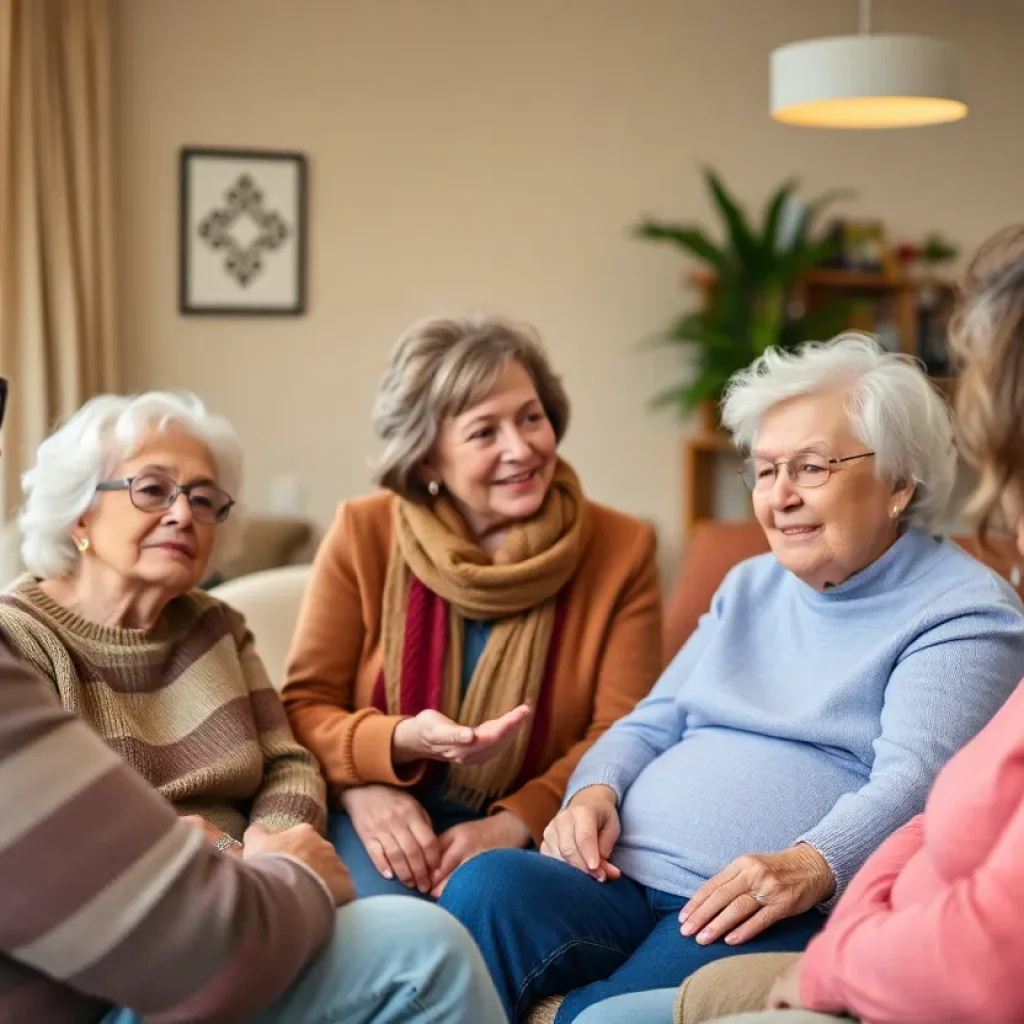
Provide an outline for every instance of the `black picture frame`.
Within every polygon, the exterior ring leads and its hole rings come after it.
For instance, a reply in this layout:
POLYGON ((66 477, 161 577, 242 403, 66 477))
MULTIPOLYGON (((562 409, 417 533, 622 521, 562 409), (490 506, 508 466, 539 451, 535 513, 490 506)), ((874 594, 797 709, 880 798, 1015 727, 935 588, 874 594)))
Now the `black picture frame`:
POLYGON ((308 163, 305 155, 296 151, 200 146, 181 147, 179 158, 179 313, 190 316, 298 316, 307 312, 308 210, 308 163), (247 229, 248 245, 236 233, 243 224, 247 229))

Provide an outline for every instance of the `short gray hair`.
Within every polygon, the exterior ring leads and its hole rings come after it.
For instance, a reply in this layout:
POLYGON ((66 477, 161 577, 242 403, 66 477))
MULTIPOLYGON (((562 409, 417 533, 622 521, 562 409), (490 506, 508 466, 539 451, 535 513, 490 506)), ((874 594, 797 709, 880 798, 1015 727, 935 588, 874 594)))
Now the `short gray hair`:
POLYGON ((408 327, 396 343, 373 408, 373 427, 385 446, 376 464, 375 481, 401 496, 414 501, 427 501, 427 491, 416 470, 435 444, 440 424, 447 416, 457 416, 485 397, 509 363, 519 363, 530 376, 558 441, 565 435, 571 410, 564 388, 548 362, 538 333, 528 325, 492 316, 477 315, 459 318, 433 317, 408 327))
MULTIPOLYGON (((220 485, 235 499, 241 486, 242 450, 233 428, 225 418, 209 413, 201 400, 193 394, 152 391, 135 396, 101 395, 88 401, 56 429, 37 449, 35 465, 21 477, 25 500, 19 519, 22 541, 22 558, 28 571, 40 578, 56 578, 70 574, 80 556, 70 535, 77 521, 97 501, 96 486, 110 475, 118 463, 134 454, 147 430, 162 431, 173 424, 205 445, 212 454, 220 485)), ((234 513, 217 531, 217 547, 221 550, 237 538, 239 523, 234 513)))
POLYGON ((752 450, 764 413, 785 400, 835 387, 850 387, 850 398, 847 409, 855 435, 876 454, 876 472, 897 486, 916 483, 914 494, 904 513, 903 522, 931 529, 946 510, 956 478, 957 463, 950 409, 926 376, 918 362, 909 356, 887 352, 872 336, 849 331, 828 342, 806 344, 791 352, 772 348, 730 379, 723 401, 722 420, 741 450, 752 450))

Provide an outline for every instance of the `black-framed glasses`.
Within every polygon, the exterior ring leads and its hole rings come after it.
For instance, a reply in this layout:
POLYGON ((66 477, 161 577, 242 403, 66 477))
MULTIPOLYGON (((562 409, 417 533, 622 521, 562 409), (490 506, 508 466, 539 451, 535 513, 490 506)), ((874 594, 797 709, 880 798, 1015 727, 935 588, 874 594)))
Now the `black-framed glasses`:
POLYGON ((8 392, 8 382, 6 378, 0 377, 0 426, 2 426, 6 408, 8 392))
POLYGON ((774 484, 780 469, 784 467, 790 479, 799 488, 813 488, 822 486, 829 480, 834 466, 874 456, 875 452, 867 452, 841 458, 830 458, 816 451, 804 451, 796 454, 787 459, 774 462, 768 459, 755 457, 745 459, 741 465, 739 472, 746 487, 752 492, 771 488, 774 484))
POLYGON ((169 476, 159 472, 149 471, 135 476, 102 482, 97 485, 97 491, 127 490, 132 504, 141 511, 151 513, 162 512, 170 508, 181 494, 185 495, 196 522, 210 524, 222 523, 228 516, 235 502, 221 487, 209 481, 199 481, 181 486, 169 476))

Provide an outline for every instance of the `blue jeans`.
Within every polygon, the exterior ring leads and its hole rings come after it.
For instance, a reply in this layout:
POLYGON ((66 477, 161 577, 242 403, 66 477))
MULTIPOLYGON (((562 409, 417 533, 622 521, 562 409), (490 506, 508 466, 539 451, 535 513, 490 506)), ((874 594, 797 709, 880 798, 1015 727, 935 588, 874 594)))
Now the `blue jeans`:
POLYGON ((672 987, 628 994, 614 997, 592 1005, 576 1018, 576 1024, 673 1024, 676 1004, 679 994, 679 987, 672 987))
MULTIPOLYGON (((327 837, 348 869, 359 897, 383 895, 410 895, 433 901, 429 893, 424 894, 414 887, 408 887, 396 877, 390 880, 386 879, 380 874, 370 858, 347 813, 343 811, 332 811, 328 816, 327 837)), ((430 816, 435 833, 439 835, 455 825, 485 817, 486 812, 476 812, 451 802, 432 798, 434 794, 432 790, 420 801, 430 816)))
POLYGON ((511 1022, 522 1022, 534 1004, 549 996, 568 993, 556 1017, 557 1024, 570 1024, 589 1006, 622 994, 676 987, 703 965, 731 954, 773 951, 801 951, 826 920, 817 910, 783 921, 737 949, 720 941, 705 947, 680 934, 677 914, 687 899, 646 887, 626 877, 603 884, 562 862, 517 850, 499 850, 478 855, 455 871, 439 902, 466 926, 481 950, 511 1022))
MULTIPOLYGON (((360 900, 338 910, 332 941, 306 968, 278 1001, 252 1018, 250 1024, 503 1024, 507 1021, 479 954, 468 935, 451 917, 432 904, 389 898, 360 900)), ((114 1010, 100 1024, 142 1024, 142 1018, 129 1010, 114 1010)))

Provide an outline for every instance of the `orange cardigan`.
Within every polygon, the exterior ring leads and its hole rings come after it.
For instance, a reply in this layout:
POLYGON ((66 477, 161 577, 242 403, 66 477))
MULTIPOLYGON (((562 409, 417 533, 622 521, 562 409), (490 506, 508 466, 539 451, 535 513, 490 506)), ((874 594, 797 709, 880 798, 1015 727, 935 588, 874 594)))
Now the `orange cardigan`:
MULTIPOLYGON (((383 714, 371 706, 374 688, 381 669, 382 598, 393 530, 393 494, 382 493, 343 503, 317 554, 289 654, 283 698, 296 737, 318 757, 330 786, 384 783, 405 788, 418 782, 423 770, 396 769, 391 756, 392 735, 401 717, 383 714)), ((508 810, 525 822, 538 844, 546 826, 559 809, 569 777, 584 752, 610 726, 647 694, 662 670, 661 607, 653 528, 597 504, 589 503, 591 536, 568 591, 548 706, 552 709, 536 776, 490 807, 508 810)))

